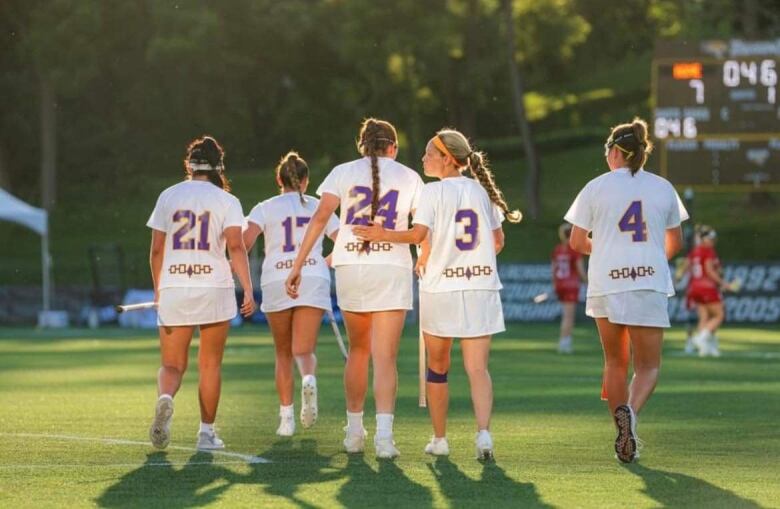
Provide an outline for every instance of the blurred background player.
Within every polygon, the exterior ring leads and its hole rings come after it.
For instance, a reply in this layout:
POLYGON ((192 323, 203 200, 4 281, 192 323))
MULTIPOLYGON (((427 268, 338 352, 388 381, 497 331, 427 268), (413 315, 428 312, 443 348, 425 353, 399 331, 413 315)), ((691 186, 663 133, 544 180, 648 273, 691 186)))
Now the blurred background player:
POLYGON ((423 183, 417 172, 395 161, 398 149, 396 129, 388 122, 371 118, 363 121, 358 138, 358 149, 363 158, 335 166, 317 190, 321 200, 307 230, 286 283, 288 295, 297 299, 306 288, 307 283, 301 280, 301 271, 308 256, 336 209, 340 207, 340 230, 333 252, 338 303, 343 315, 349 340, 349 352, 344 374, 345 393, 347 406, 347 424, 343 443, 347 453, 363 452, 366 433, 363 424, 363 413, 368 384, 369 358, 373 366, 373 385, 376 413, 376 431, 374 442, 377 458, 393 458, 400 454, 393 439, 393 426, 398 378, 396 363, 406 312, 412 309, 412 291, 413 269, 410 249, 404 244, 361 242, 346 225, 367 224, 378 221, 387 229, 408 230, 410 214, 416 209, 423 183))
POLYGON ((698 350, 699 356, 720 356, 717 334, 718 329, 724 320, 725 314, 721 289, 727 287, 723 279, 720 261, 715 250, 717 235, 714 229, 708 226, 702 225, 698 230, 697 235, 699 242, 690 252, 687 259, 687 268, 689 275, 689 282, 686 300, 690 306, 695 306, 698 317, 698 323, 696 331, 691 338, 691 342, 698 350))
POLYGON ((189 145, 184 163, 186 179, 162 192, 147 223, 153 231, 150 252, 150 264, 158 311, 161 358, 161 366, 158 373, 158 400, 149 434, 152 444, 158 448, 165 448, 170 440, 170 427, 174 409, 173 400, 181 384, 188 362, 189 347, 196 325, 200 331, 199 356, 199 396, 201 421, 197 442, 197 449, 224 449, 224 442, 217 436, 214 426, 221 388, 221 364, 230 324, 237 312, 232 266, 244 291, 241 313, 247 317, 255 310, 247 254, 241 234, 244 219, 240 201, 228 192, 231 188, 224 174, 224 151, 214 138, 205 136, 195 140, 189 145), (226 247, 231 261, 226 257, 226 247))
POLYGON ((556 245, 551 255, 553 286, 558 299, 561 305, 561 315, 560 336, 557 351, 563 354, 573 354, 573 341, 571 336, 576 316, 576 308, 579 298, 580 282, 587 282, 587 277, 584 266, 583 256, 569 246, 569 240, 571 233, 571 224, 565 223, 559 227, 558 232, 560 243, 556 245))
POLYGON ((605 145, 605 155, 610 171, 590 181, 578 195, 564 218, 574 225, 571 236, 571 247, 589 256, 586 314, 595 318, 604 351, 604 370, 602 395, 607 401, 618 431, 615 446, 616 457, 622 462, 633 462, 638 452, 637 416, 654 391, 659 375, 664 328, 669 328, 668 297, 675 295, 668 262, 682 247, 681 222, 689 217, 673 186, 663 178, 645 171, 643 167, 652 149, 645 121, 635 118, 632 123, 619 125, 612 130, 605 145), (626 382, 631 357, 635 373, 628 388, 626 382))
POLYGON ((353 231, 364 240, 421 244, 430 234, 430 247, 425 243, 419 264, 423 273, 420 290, 420 320, 425 339, 428 365, 426 390, 434 434, 424 452, 434 455, 449 455, 449 445, 445 434, 449 400, 448 379, 453 338, 460 338, 464 364, 469 380, 477 427, 475 442, 477 459, 490 459, 493 455, 493 441, 489 430, 493 401, 492 383, 488 369, 488 362, 492 335, 505 330, 496 257, 505 244, 501 223, 505 215, 512 222, 520 222, 520 211, 510 211, 488 168, 484 153, 473 150, 463 133, 445 128, 428 142, 423 160, 425 175, 441 179, 425 186, 413 222, 413 229, 406 231, 391 231, 378 225, 353 227, 353 231), (467 169, 474 179, 461 175, 467 169))
MULTIPOLYGON (((282 194, 257 204, 250 212, 243 238, 249 252, 259 235, 264 235, 264 258, 261 273, 262 302, 261 309, 266 315, 274 340, 275 348, 275 381, 280 403, 280 424, 276 433, 280 436, 292 436, 295 430, 293 361, 302 375, 300 420, 305 429, 316 423, 318 412, 316 372, 317 362, 315 351, 318 335, 324 312, 331 310, 330 281, 329 269, 322 255, 322 234, 317 240, 302 270, 304 286, 298 298, 294 300, 287 295, 284 284, 308 224, 319 202, 315 197, 304 195, 309 183, 309 169, 305 161, 295 152, 289 152, 280 161, 276 169, 276 182, 282 194)), ((339 226, 338 218, 332 214, 324 232, 335 241, 339 226)))

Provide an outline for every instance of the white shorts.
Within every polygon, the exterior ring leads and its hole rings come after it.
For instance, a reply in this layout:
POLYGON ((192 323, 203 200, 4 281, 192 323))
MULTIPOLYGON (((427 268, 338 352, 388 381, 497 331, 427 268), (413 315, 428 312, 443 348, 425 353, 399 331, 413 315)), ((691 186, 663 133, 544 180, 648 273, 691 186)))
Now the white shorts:
POLYGON ((609 322, 617 324, 666 328, 670 327, 668 311, 668 296, 664 293, 648 290, 638 290, 593 297, 588 297, 586 301, 586 315, 595 318, 607 318, 609 322))
POLYGON ((353 312, 369 312, 395 310, 413 310, 412 277, 412 269, 390 265, 379 265, 355 264, 338 266, 335 270, 337 299, 340 309, 353 312))
POLYGON ((464 290, 434 293, 420 292, 420 319, 422 330, 427 333, 441 337, 456 338, 470 338, 491 335, 505 331, 503 312, 499 290, 464 290))
POLYGON ((263 313, 281 311, 300 306, 308 306, 323 309, 327 311, 331 310, 330 281, 324 278, 312 276, 306 276, 301 279, 298 299, 293 299, 288 296, 285 285, 285 280, 274 281, 262 286, 262 302, 260 308, 263 313))
POLYGON ((237 314, 238 310, 235 292, 235 288, 191 287, 177 287, 173 288, 164 288, 160 290, 158 306, 158 326, 182 326, 209 324, 232 320, 237 314))

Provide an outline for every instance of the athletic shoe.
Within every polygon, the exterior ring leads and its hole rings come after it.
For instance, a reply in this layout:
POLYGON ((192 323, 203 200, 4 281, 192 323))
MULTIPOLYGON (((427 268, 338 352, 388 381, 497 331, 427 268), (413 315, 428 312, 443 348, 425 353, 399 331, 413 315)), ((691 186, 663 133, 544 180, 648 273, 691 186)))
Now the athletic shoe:
POLYGON ((361 431, 357 433, 351 433, 348 425, 343 428, 346 433, 343 444, 347 453, 359 453, 363 451, 365 447, 365 440, 367 433, 365 429, 361 429, 361 431))
POLYGON ((692 338, 693 344, 697 347, 699 356, 703 357, 707 355, 709 349, 708 344, 710 337, 710 331, 704 330, 696 333, 692 338))
POLYGON ((449 449, 448 442, 446 437, 436 438, 438 437, 432 437, 430 442, 425 446, 424 452, 431 455, 438 456, 449 456, 449 449))
POLYGON ((636 419, 632 409, 627 405, 620 405, 615 411, 614 417, 618 430, 618 434, 615 440, 615 451, 618 459, 624 463, 630 463, 635 459, 637 450, 636 429, 636 419))
POLYGON ((707 355, 714 357, 720 357, 721 355, 719 348, 719 342, 717 336, 712 334, 707 344, 707 355))
POLYGON ((149 431, 149 436, 152 444, 155 448, 164 449, 170 443, 170 429, 174 407, 173 400, 167 397, 158 399, 155 409, 155 415, 149 431))
POLYGON ((215 431, 202 431, 198 433, 197 447, 195 447, 199 450, 216 450, 225 448, 224 442, 217 436, 215 431))
POLYGON ((382 459, 391 459, 400 456, 399 450, 395 446, 393 439, 391 434, 390 436, 381 438, 377 436, 374 436, 374 442, 376 454, 376 457, 382 459))
POLYGON ((282 437, 290 437, 294 435, 295 429, 295 423, 294 416, 291 412, 291 414, 287 416, 280 416, 280 424, 275 434, 282 437))
POLYGON ((303 377, 302 384, 302 406, 300 414, 300 418, 303 428, 309 428, 315 424, 318 416, 318 410, 317 391, 316 378, 312 375, 307 375, 303 377))
POLYGON ((493 440, 488 430, 482 430, 477 433, 475 441, 476 447, 476 459, 485 461, 492 460, 494 456, 493 449, 493 440))
POLYGON ((686 341, 684 352, 686 354, 691 355, 697 352, 697 348, 693 341, 692 336, 689 336, 686 341))
POLYGON ((573 354, 573 342, 571 337, 566 337, 559 340, 557 351, 561 354, 573 354))

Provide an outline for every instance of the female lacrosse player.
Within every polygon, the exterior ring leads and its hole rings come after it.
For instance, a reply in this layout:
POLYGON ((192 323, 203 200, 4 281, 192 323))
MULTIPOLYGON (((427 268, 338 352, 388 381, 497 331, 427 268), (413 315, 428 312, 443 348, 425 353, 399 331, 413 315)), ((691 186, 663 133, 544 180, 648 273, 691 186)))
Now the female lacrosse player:
POLYGON ((188 351, 195 326, 200 328, 199 369, 199 396, 201 420, 197 443, 197 449, 222 449, 225 444, 217 437, 214 427, 221 386, 221 364, 230 321, 236 314, 236 300, 231 265, 238 277, 244 292, 241 313, 248 317, 254 310, 251 280, 241 230, 244 221, 240 201, 228 192, 230 188, 224 173, 223 150, 214 138, 206 136, 194 140, 189 146, 184 161, 186 180, 167 189, 159 197, 147 225, 153 230, 150 253, 151 271, 157 304, 161 354, 161 367, 158 374, 158 399, 150 432, 151 443, 158 448, 165 448, 170 440, 170 426, 174 409, 173 398, 179 389, 188 361, 188 351), (226 245, 231 261, 225 257, 226 245))
POLYGON ((698 350, 700 356, 719 356, 720 353, 716 336, 717 330, 722 323, 725 315, 721 292, 721 288, 725 287, 725 282, 722 277, 720 261, 715 250, 717 235, 714 229, 708 226, 703 226, 698 229, 699 244, 690 251, 687 260, 687 265, 690 276, 687 294, 687 301, 691 304, 696 306, 698 317, 698 325, 696 333, 690 338, 698 350))
POLYGON ((377 222, 390 229, 407 230, 409 217, 416 207, 423 181, 416 172, 394 160, 397 153, 397 137, 395 128, 389 122, 368 118, 363 123, 359 135, 358 148, 363 158, 334 167, 318 190, 321 200, 308 228, 286 283, 289 296, 297 298, 306 290, 307 282, 301 280, 301 269, 335 209, 340 206, 340 223, 342 227, 335 243, 333 254, 338 302, 343 314, 350 344, 344 379, 347 407, 347 424, 344 445, 347 452, 362 452, 366 433, 362 421, 364 402, 367 389, 369 357, 372 361, 377 427, 374 441, 377 458, 391 458, 400 455, 393 440, 393 423, 397 384, 396 359, 406 312, 412 308, 412 258, 408 246, 386 242, 361 242, 344 226, 377 222))
POLYGON ((587 279, 585 271, 583 257, 569 246, 569 240, 572 226, 566 223, 559 227, 558 231, 560 243, 556 245, 551 255, 552 265, 553 286, 562 310, 561 314, 560 337, 558 345, 558 352, 565 354, 573 353, 572 331, 575 319, 576 306, 579 299, 580 281, 586 281, 587 279))
POLYGON ((420 244, 430 232, 430 253, 422 253, 426 264, 420 290, 420 320, 425 339, 428 363, 426 388, 434 435, 425 448, 426 454, 449 455, 446 429, 449 395, 447 382, 453 338, 461 338, 464 364, 469 380, 477 424, 476 449, 478 459, 489 459, 493 453, 493 442, 489 430, 493 399, 492 384, 488 369, 489 353, 492 335, 505 330, 499 290, 501 286, 497 271, 496 255, 503 247, 504 237, 501 225, 504 215, 512 222, 520 222, 520 211, 510 211, 487 166, 484 154, 473 150, 465 136, 456 130, 446 129, 440 131, 428 142, 423 160, 425 175, 441 179, 426 185, 415 216, 413 229, 406 231, 392 231, 377 225, 352 228, 359 238, 370 241, 406 242, 420 244), (461 175, 467 169, 474 179, 461 175))
MULTIPOLYGON (((317 361, 314 351, 324 312, 331 310, 329 270, 322 255, 322 235, 317 239, 316 244, 304 265, 302 273, 304 288, 298 300, 292 300, 286 293, 284 284, 304 232, 319 201, 315 198, 304 194, 309 182, 309 170, 305 161, 295 152, 290 152, 280 160, 276 170, 276 178, 281 194, 260 203, 254 207, 247 218, 248 224, 243 236, 247 250, 251 250, 259 234, 265 234, 264 257, 261 275, 262 300, 261 309, 266 315, 274 338, 276 357, 275 379, 280 402, 280 424, 276 434, 283 436, 292 436, 295 429, 293 394, 294 389, 293 358, 302 377, 302 397, 300 419, 305 429, 311 427, 317 419, 317 388, 315 374, 317 361)), ((334 241, 338 230, 338 219, 332 214, 325 231, 334 241)))
POLYGON ((621 462, 633 462, 637 452, 636 422, 637 416, 655 388, 659 371, 664 327, 669 327, 668 296, 675 294, 667 260, 682 248, 681 221, 689 217, 673 186, 666 180, 642 169, 653 147, 647 136, 647 124, 638 118, 629 124, 622 124, 612 129, 605 146, 605 155, 610 171, 590 181, 579 194, 564 218, 574 225, 570 241, 572 248, 590 256, 586 310, 586 314, 596 319, 605 357, 602 397, 606 398, 618 429, 614 448, 621 462), (630 353, 633 357, 634 375, 628 389, 626 385, 630 353))

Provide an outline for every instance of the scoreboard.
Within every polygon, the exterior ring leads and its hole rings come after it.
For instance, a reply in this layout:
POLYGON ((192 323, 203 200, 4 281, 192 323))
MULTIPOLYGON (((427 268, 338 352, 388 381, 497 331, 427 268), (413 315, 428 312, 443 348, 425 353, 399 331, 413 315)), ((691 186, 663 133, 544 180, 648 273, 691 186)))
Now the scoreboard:
POLYGON ((778 98, 778 73, 780 69, 780 38, 766 41, 718 40, 692 42, 676 41, 657 41, 652 66, 653 122, 651 130, 657 146, 660 172, 677 186, 690 186, 702 190, 780 190, 780 102, 778 98))

